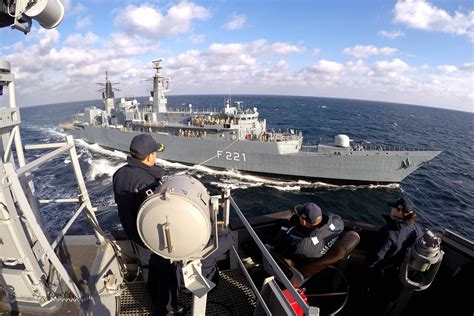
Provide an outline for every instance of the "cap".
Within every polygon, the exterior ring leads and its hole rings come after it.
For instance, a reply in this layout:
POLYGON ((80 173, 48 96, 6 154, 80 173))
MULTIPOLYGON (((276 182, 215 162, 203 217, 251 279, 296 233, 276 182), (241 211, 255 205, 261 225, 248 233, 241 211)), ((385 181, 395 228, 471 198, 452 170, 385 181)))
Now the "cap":
POLYGON ((405 196, 401 196, 401 197, 394 201, 388 203, 388 206, 399 209, 400 210, 404 213, 409 213, 409 212, 414 210, 413 204, 412 203, 409 198, 405 196))
POLYGON ((303 205, 299 205, 295 206, 295 209, 296 213, 308 222, 312 224, 316 224, 317 220, 318 217, 322 216, 322 211, 320 207, 314 203, 310 202, 308 202, 303 205))
POLYGON ((155 139, 149 134, 141 134, 134 137, 131 142, 130 147, 130 152, 132 156, 139 159, 143 159, 151 153, 154 152, 160 152, 164 150, 164 145, 155 141, 155 139))

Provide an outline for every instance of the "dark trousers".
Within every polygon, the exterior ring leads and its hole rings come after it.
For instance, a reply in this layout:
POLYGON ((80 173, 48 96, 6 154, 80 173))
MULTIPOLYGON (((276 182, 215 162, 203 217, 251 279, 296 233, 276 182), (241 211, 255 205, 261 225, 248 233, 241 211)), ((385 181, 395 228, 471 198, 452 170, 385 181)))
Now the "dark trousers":
POLYGON ((153 309, 153 315, 167 315, 167 307, 168 303, 175 308, 178 304, 178 283, 176 275, 176 263, 171 263, 169 259, 162 258, 154 253, 152 253, 149 262, 149 266, 148 287, 150 291, 153 309))

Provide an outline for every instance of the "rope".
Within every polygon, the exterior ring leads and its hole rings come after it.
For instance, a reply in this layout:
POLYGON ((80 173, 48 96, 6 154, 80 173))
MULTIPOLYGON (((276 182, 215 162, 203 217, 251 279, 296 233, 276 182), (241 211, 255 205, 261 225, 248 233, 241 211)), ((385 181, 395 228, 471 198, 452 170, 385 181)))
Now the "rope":
MULTIPOLYGON (((423 202, 433 209, 437 209, 436 208, 434 204, 425 193, 422 192, 416 184, 409 179, 408 178, 404 180, 416 188, 417 193, 422 197, 423 202)), ((450 229, 455 230, 453 226, 451 224, 447 219, 443 213, 443 211, 441 211, 436 214, 439 214, 443 220, 450 229)), ((427 217, 422 218, 432 227, 436 226, 436 221, 431 219, 427 217)), ((403 188, 401 188, 401 191, 404 192, 403 188)), ((415 210, 419 208, 415 206, 415 210)))
MULTIPOLYGON (((217 157, 217 152, 216 155, 212 156, 209 158, 193 166, 193 167, 202 165, 203 164, 217 157)), ((240 140, 238 138, 224 148, 220 151, 224 151, 226 150, 236 143, 236 142, 240 140)), ((189 169, 175 174, 175 176, 180 175, 187 174, 190 170, 191 168, 189 169)))

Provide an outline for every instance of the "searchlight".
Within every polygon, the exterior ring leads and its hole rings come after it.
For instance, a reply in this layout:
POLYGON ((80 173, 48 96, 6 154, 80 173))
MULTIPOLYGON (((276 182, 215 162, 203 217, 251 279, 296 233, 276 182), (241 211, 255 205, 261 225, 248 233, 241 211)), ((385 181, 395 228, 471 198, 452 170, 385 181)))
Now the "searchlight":
POLYGON ((63 19, 64 15, 64 6, 60 0, 18 0, 5 3, 0 1, 0 27, 10 26, 10 27, 21 31, 26 34, 31 31, 32 20, 36 20, 42 28, 51 29, 57 27, 63 19))
POLYGON ((214 219, 217 215, 218 207, 218 199, 212 199, 204 185, 196 179, 188 175, 178 175, 170 178, 159 187, 156 193, 149 192, 149 196, 142 204, 137 215, 137 227, 140 237, 148 248, 159 256, 176 261, 186 261, 206 258, 214 249, 213 245, 207 246, 211 236, 211 229, 217 227, 214 219))
POLYGON ((203 184, 196 179, 188 175, 178 175, 168 179, 161 184, 155 192, 147 192, 148 197, 139 208, 137 219, 137 229, 142 240, 149 249, 158 255, 176 262, 182 267, 182 274, 185 287, 193 293, 193 315, 204 315, 206 310, 207 294, 216 285, 202 275, 202 265, 201 260, 206 258, 218 248, 217 216, 220 200, 216 197, 211 197, 203 184), (211 237, 214 230, 214 238, 211 237))

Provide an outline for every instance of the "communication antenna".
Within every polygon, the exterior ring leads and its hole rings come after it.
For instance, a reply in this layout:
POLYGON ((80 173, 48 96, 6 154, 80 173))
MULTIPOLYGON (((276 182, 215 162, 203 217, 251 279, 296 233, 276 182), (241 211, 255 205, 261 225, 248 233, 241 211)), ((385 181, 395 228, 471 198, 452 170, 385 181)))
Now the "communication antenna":
POLYGON ((102 98, 104 101, 104 107, 105 111, 109 114, 114 107, 114 91, 120 91, 120 89, 114 87, 114 85, 120 84, 109 81, 108 72, 107 70, 105 71, 106 77, 105 83, 95 83, 102 87, 96 91, 101 92, 102 92, 102 98))
POLYGON ((107 89, 107 84, 111 84, 110 85, 113 91, 119 91, 121 90, 112 86, 114 86, 119 84, 119 82, 111 82, 109 79, 108 75, 108 71, 106 69, 105 73, 106 77, 105 83, 101 82, 99 82, 95 83, 103 87, 102 88, 96 91, 101 92, 105 92, 103 91, 107 89))

